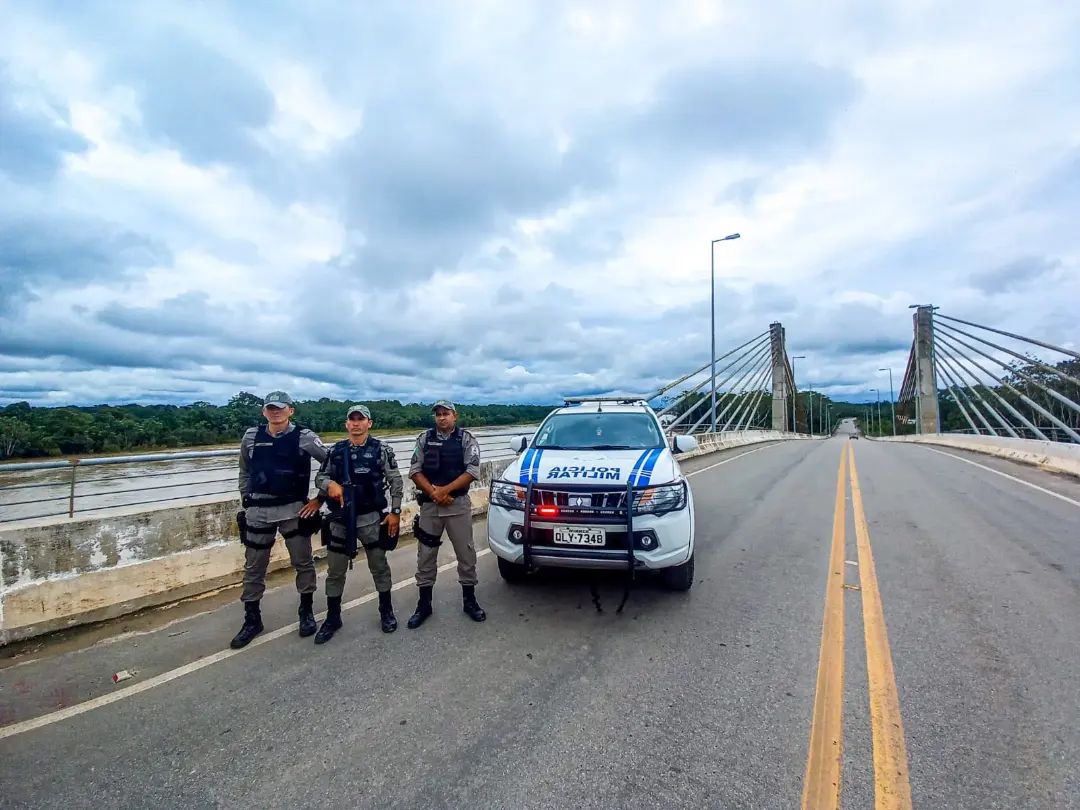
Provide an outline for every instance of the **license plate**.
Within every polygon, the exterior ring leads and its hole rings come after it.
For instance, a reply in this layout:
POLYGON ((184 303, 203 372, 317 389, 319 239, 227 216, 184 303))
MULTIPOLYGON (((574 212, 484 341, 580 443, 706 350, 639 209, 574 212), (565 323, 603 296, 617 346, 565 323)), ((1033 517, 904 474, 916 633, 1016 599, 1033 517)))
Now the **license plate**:
POLYGON ((553 537, 555 544, 593 546, 604 546, 606 541, 606 532, 603 528, 562 526, 554 529, 553 537))

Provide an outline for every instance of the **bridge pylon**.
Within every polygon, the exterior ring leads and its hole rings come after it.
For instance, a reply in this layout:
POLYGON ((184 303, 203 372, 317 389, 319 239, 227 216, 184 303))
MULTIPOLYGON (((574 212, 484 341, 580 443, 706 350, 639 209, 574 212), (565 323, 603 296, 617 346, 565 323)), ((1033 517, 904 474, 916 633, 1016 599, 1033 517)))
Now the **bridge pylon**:
POLYGON ((940 433, 940 419, 938 403, 933 315, 934 307, 930 305, 917 306, 914 316, 914 347, 917 420, 917 429, 920 434, 940 433))
POLYGON ((770 323, 770 336, 772 367, 772 420, 771 425, 773 430, 784 431, 789 429, 789 421, 791 417, 789 404, 790 388, 789 382, 791 377, 787 359, 785 330, 780 322, 770 323))

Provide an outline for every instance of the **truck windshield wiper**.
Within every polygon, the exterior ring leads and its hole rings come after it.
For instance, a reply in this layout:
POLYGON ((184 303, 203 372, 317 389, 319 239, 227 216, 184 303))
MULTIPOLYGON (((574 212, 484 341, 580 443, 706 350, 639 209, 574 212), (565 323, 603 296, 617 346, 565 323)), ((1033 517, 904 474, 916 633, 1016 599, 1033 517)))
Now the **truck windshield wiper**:
POLYGON ((600 450, 625 450, 642 449, 639 447, 624 445, 620 445, 607 444, 603 445, 593 445, 587 449, 600 450))

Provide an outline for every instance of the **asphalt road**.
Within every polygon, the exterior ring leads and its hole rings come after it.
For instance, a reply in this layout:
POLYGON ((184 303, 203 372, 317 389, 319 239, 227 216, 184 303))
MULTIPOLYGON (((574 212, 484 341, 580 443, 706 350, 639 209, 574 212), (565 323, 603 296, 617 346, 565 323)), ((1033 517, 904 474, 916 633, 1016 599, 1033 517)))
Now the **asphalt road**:
MULTIPOLYGON (((887 698, 880 659, 867 663, 867 591, 879 590, 900 722, 881 732, 901 741, 913 806, 928 808, 1080 808, 1080 483, 1007 462, 920 446, 850 441, 845 436, 738 449, 689 461, 698 517, 697 582, 688 594, 672 594, 646 582, 635 589, 623 614, 614 613, 622 590, 618 577, 599 580, 602 614, 593 609, 588 578, 560 573, 514 588, 500 581, 491 554, 481 557, 478 596, 490 619, 478 626, 462 614, 453 570, 440 573, 434 617, 419 630, 381 635, 371 601, 346 611, 344 631, 319 649, 291 632, 124 699, 0 739, 0 807, 655 807, 794 808, 801 804, 814 718, 822 658, 844 670, 837 706, 842 722, 840 797, 845 808, 873 808, 875 792, 896 775, 876 772, 868 676, 887 698), (821 641, 827 589, 838 584, 843 579, 843 645, 832 650, 821 641), (846 446, 854 453, 875 577, 857 546, 858 512, 841 454, 846 446), (844 516, 842 575, 829 572, 839 473, 844 516), (1069 502, 959 460, 958 455, 1077 501, 1069 502)), ((224 649, 240 621, 234 604, 79 650, 37 650, 0 669, 0 724, 13 724, 137 684, 224 649), (120 668, 137 669, 137 676, 114 687, 108 676, 120 668)), ((268 630, 295 620, 295 593, 281 586, 264 600, 268 630)), ((371 592, 365 566, 351 572, 346 600, 371 592)), ((408 580, 414 548, 404 546, 393 557, 395 580, 408 580)), ((415 591, 410 584, 395 594, 400 619, 411 613, 415 591)))

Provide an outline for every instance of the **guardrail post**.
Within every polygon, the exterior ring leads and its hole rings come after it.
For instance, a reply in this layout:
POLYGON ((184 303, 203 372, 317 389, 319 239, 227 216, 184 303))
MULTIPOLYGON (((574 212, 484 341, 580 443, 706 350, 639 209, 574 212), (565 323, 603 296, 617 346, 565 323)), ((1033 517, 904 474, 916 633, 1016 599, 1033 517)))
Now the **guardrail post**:
POLYGON ((69 496, 69 505, 68 514, 69 518, 73 517, 75 509, 75 495, 76 475, 80 459, 73 459, 71 463, 71 470, 69 496))

